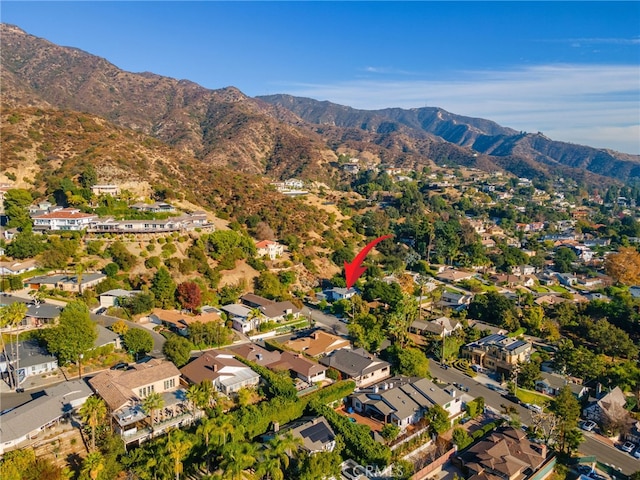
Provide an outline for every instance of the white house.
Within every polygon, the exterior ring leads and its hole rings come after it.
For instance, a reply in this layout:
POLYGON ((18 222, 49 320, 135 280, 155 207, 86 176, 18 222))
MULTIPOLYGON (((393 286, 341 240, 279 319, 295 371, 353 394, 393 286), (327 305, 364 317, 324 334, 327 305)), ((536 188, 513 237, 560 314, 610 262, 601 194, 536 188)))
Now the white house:
POLYGON ((98 215, 82 213, 79 209, 71 208, 65 208, 56 211, 35 216, 33 219, 34 225, 34 230, 72 231, 78 231, 89 227, 90 223, 98 218, 98 215))
POLYGON ((17 371, 19 386, 28 378, 33 376, 45 374, 57 370, 58 366, 57 358, 49 354, 45 348, 39 346, 37 342, 31 341, 23 341, 18 344, 16 353, 8 345, 5 349, 5 352, 0 354, 0 372, 3 375, 9 371, 17 371))
POLYGON ((284 246, 276 242, 268 240, 264 240, 256 243, 257 255, 259 257, 263 257, 267 256, 270 260, 274 260, 280 256, 284 253, 284 246))
POLYGON ((141 293, 143 293, 139 290, 131 290, 117 289, 113 289, 103 293, 99 295, 99 299, 100 303, 100 307, 107 308, 120 305, 118 299, 123 298, 129 298, 141 293))

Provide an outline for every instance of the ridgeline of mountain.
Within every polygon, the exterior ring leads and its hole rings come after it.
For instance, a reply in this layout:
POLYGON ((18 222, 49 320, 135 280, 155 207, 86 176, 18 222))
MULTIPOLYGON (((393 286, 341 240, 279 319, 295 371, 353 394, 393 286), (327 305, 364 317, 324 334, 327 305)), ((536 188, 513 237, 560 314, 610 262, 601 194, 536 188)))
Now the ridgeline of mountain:
POLYGON ((210 165, 228 166, 236 171, 267 175, 276 178, 296 177, 326 180, 340 174, 334 169, 338 151, 345 152, 381 163, 412 168, 437 163, 456 164, 490 170, 506 170, 519 176, 538 177, 558 174, 589 182, 610 183, 612 177, 623 181, 640 174, 638 157, 553 141, 540 134, 524 134, 502 127, 491 121, 457 116, 436 108, 363 111, 324 102, 281 95, 255 98, 248 97, 234 87, 210 90, 187 80, 178 80, 149 73, 124 72, 106 60, 74 48, 60 46, 29 34, 14 26, 2 24, 1 79, 2 104, 7 109, 27 106, 86 112, 154 137, 210 165))
POLYGON ((553 169, 566 167, 582 169, 601 175, 610 176, 623 181, 640 175, 640 156, 552 140, 539 132, 534 134, 516 131, 499 125, 489 120, 456 115, 439 108, 429 107, 408 109, 392 108, 377 110, 360 110, 328 102, 287 95, 272 95, 257 97, 268 103, 286 108, 304 120, 319 125, 346 128, 355 128, 369 132, 383 133, 402 132, 416 139, 435 136, 456 145, 469 148, 478 153, 501 158, 509 161, 493 158, 494 162, 508 170, 511 159, 518 159, 527 163, 537 162, 547 165, 553 169))

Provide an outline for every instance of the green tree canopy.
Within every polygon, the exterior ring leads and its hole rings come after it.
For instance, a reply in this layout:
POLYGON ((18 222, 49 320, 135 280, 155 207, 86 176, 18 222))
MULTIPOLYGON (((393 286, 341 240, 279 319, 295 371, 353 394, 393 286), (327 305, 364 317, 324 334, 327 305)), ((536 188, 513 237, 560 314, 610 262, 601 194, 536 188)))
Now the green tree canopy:
POLYGON ((32 224, 28 209, 33 201, 33 199, 29 191, 22 189, 9 189, 4 196, 4 209, 5 213, 8 218, 7 227, 10 228, 18 228, 21 230, 29 230, 32 224))
POLYGON ((167 339, 163 347, 163 353, 179 368, 187 364, 190 358, 190 353, 193 345, 185 338, 178 335, 173 335, 167 339))
POLYGON ((43 331, 43 336, 45 340, 49 351, 58 357, 60 363, 63 364, 74 361, 79 361, 80 356, 93 348, 96 339, 98 335, 96 325, 90 318, 88 307, 82 301, 75 301, 67 304, 64 308, 60 315, 59 324, 55 327, 43 331))
POLYGON ((577 425, 581 410, 581 406, 577 399, 573 394, 569 386, 565 385, 551 402, 549 407, 550 411, 556 415, 558 419, 558 441, 561 451, 567 451, 574 448, 575 439, 572 432, 577 429, 577 425))
POLYGON ((151 333, 146 330, 138 328, 130 328, 123 336, 123 338, 126 349, 134 354, 138 357, 140 355, 144 355, 153 349, 154 342, 151 333))
POLYGON ((175 303, 174 299, 175 297, 176 285, 169 272, 165 267, 160 267, 152 279, 152 285, 150 289, 154 295, 155 301, 155 305, 161 308, 172 308, 175 303))

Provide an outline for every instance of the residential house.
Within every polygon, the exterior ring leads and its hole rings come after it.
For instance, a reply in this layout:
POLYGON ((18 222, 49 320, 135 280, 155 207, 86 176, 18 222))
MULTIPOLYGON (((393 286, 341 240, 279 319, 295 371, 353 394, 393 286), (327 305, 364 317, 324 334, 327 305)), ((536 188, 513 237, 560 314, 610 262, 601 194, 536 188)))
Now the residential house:
POLYGON ((114 350, 118 350, 122 348, 122 344, 120 335, 106 328, 101 325, 97 324, 98 335, 94 343, 94 348, 98 348, 107 346, 112 345, 114 350))
POLYGON ((276 242, 268 240, 264 240, 256 243, 257 257, 267 257, 271 260, 274 260, 279 257, 284 253, 284 246, 276 242))
POLYGON ((445 389, 440 388, 428 379, 410 379, 406 377, 393 377, 387 382, 366 389, 352 395, 349 400, 354 410, 359 413, 367 415, 383 423, 393 423, 403 429, 419 421, 429 409, 437 404, 447 411, 451 419, 457 416, 462 412, 462 401, 456 394, 456 389, 452 387, 445 389))
POLYGON ((588 277, 584 275, 577 276, 578 283, 581 287, 590 289, 595 288, 602 288, 602 279, 598 277, 588 277))
MULTIPOLYGON (((348 299, 352 297, 359 292, 354 288, 335 287, 330 289, 323 291, 324 298, 329 302, 333 302, 344 299, 348 299)), ((321 298, 318 293, 318 298, 321 298)))
POLYGON ((521 265, 517 267, 518 272, 522 275, 528 276, 530 275, 534 275, 536 272, 536 267, 529 265, 521 265))
MULTIPOLYGON (((47 303, 30 301, 24 298, 15 296, 10 294, 3 294, 0 298, 0 304, 5 305, 9 305, 15 303, 23 303, 27 305, 27 311, 25 317, 17 326, 18 329, 28 329, 41 327, 41 326, 54 324, 58 318, 62 310, 60 306, 47 303)), ((0 331, 8 332, 17 327, 8 326, 4 326, 0 331)))
POLYGON ((30 278, 26 282, 32 290, 37 290, 44 286, 53 289, 57 289, 68 292, 79 293, 88 288, 93 288, 106 278, 106 275, 99 273, 85 273, 80 276, 78 275, 60 274, 39 276, 30 278))
POLYGON ((288 301, 280 302, 276 302, 254 294, 245 294, 240 299, 243 305, 245 305, 250 308, 259 310, 260 314, 259 319, 261 321, 269 321, 280 322, 287 319, 288 317, 293 318, 299 317, 301 309, 288 301))
POLYGON ((431 321, 423 321, 417 320, 412 323, 410 327, 414 332, 424 334, 426 333, 436 335, 440 337, 449 336, 455 331, 462 328, 462 324, 456 320, 444 316, 431 321))
POLYGON ((604 424, 610 419, 616 419, 623 418, 629 415, 625 408, 626 404, 626 396, 619 387, 615 387, 603 396, 596 400, 589 403, 583 410, 583 418, 594 421, 599 424, 604 424))
POLYGON ((101 294, 99 296, 100 307, 105 308, 113 307, 117 306, 121 306, 121 299, 131 298, 143 292, 139 290, 112 289, 101 294))
POLYGON ((85 229, 89 227, 90 223, 99 217, 95 214, 82 213, 79 209, 71 208, 64 208, 53 212, 46 213, 33 217, 33 227, 34 231, 77 231, 85 229))
POLYGON ((202 413, 200 412, 193 413, 187 408, 186 391, 180 388, 180 372, 173 363, 159 359, 154 359, 147 362, 134 364, 127 370, 107 370, 99 373, 88 380, 92 388, 105 402, 114 421, 116 431, 127 445, 135 442, 139 443, 167 430, 191 423, 202 413), (143 400, 152 393, 158 393, 163 397, 164 410, 146 413, 142 407, 143 400), (154 413, 153 428, 150 427, 152 421, 148 416, 154 413))
POLYGON ((120 188, 118 185, 108 184, 97 184, 99 185, 94 185, 90 187, 93 195, 98 196, 102 195, 117 196, 120 194, 120 188))
POLYGON ((0 262, 0 275, 18 275, 34 270, 38 268, 38 264, 36 260, 30 259, 28 260, 17 260, 0 262))
POLYGON ((170 330, 183 336, 187 336, 189 326, 194 323, 222 322, 220 316, 214 312, 195 315, 191 315, 175 310, 165 310, 157 308, 152 311, 148 318, 151 322, 164 326, 170 329, 170 330))
POLYGON ((240 297, 240 302, 250 308, 258 308, 275 303, 275 301, 267 299, 261 296, 252 293, 248 293, 240 297))
POLYGON ((556 276, 560 284, 566 286, 570 287, 575 285, 579 282, 576 276, 570 273, 557 273, 556 276))
POLYGON ((568 384, 567 380, 564 376, 552 373, 541 372, 541 379, 535 382, 535 390, 551 396, 556 396, 564 386, 568 384))
POLYGON ((48 201, 42 201, 37 204, 28 206, 28 211, 31 218, 56 211, 62 210, 63 207, 55 205, 48 201))
POLYGON ((26 340, 18 343, 16 350, 7 345, 4 352, 0 354, 0 372, 3 376, 17 373, 18 385, 20 385, 30 377, 53 372, 58 369, 58 362, 56 357, 50 354, 45 348, 40 346, 36 341, 30 340, 26 340))
POLYGON ((390 364, 359 348, 354 350, 340 349, 335 351, 330 355, 320 360, 320 363, 328 367, 332 367, 339 371, 343 376, 343 378, 349 378, 355 381, 357 387, 364 387, 378 382, 390 376, 390 364))
POLYGON ((557 294, 549 294, 547 295, 542 295, 536 298, 533 302, 537 305, 555 305, 560 303, 564 303, 571 300, 562 297, 557 294))
POLYGON ((295 377, 308 384, 312 385, 318 382, 325 380, 327 367, 323 364, 312 362, 301 355, 285 351, 281 353, 280 358, 277 362, 269 364, 268 367, 273 370, 280 370, 289 371, 295 374, 295 377))
POLYGON ((536 278, 528 275, 502 274, 495 274, 489 278, 497 285, 502 285, 513 288, 513 287, 520 286, 533 287, 535 284, 536 278))
POLYGON ((536 382, 535 387, 536 390, 550 396, 555 397, 564 386, 568 386, 572 393, 580 400, 588 391, 587 387, 581 384, 569 381, 567 377, 557 374, 557 373, 543 372, 540 375, 541 379, 536 382))
POLYGON ((326 419, 322 416, 313 418, 303 417, 298 420, 287 425, 280 430, 280 434, 290 432, 294 438, 298 438, 302 440, 301 449, 312 455, 316 453, 333 451, 336 445, 336 435, 326 419))
POLYGON ((503 328, 473 319, 469 319, 468 323, 469 326, 478 330, 483 333, 486 332, 485 336, 492 334, 506 335, 509 331, 503 328))
POLYGON ((335 350, 342 348, 350 348, 351 345, 349 340, 320 330, 316 330, 311 335, 304 337, 289 340, 283 345, 288 348, 295 351, 302 352, 310 356, 315 357, 323 356, 328 354, 335 350))
POLYGON ((461 454, 456 458, 461 465, 466 479, 471 480, 522 480, 534 477, 541 480, 554 472, 550 468, 546 476, 536 475, 547 460, 549 453, 545 444, 532 442, 521 429, 512 427, 502 427, 493 432, 479 442, 475 444, 461 454))
POLYGON ((16 448, 24 448, 35 441, 39 434, 56 425, 63 418, 69 416, 85 403, 92 393, 88 385, 82 380, 74 380, 61 383, 45 389, 43 394, 17 407, 2 415, 0 425, 0 455, 16 448))
POLYGON ((183 377, 191 384, 198 384, 205 380, 210 380, 219 391, 226 395, 230 395, 237 392, 244 387, 253 387, 259 384, 260 380, 260 375, 253 371, 251 368, 234 358, 233 353, 217 350, 209 350, 198 357, 180 369, 183 377))
POLYGON ((164 202, 160 202, 148 203, 140 202, 130 206, 130 208, 136 210, 144 212, 159 213, 171 213, 176 211, 175 207, 168 203, 164 202))
POLYGON ((211 230, 215 227, 207 221, 206 213, 202 212, 195 212, 190 214, 186 213, 179 216, 166 219, 121 220, 116 220, 111 217, 101 218, 91 222, 87 230, 89 233, 130 233, 141 234, 167 232, 186 231, 193 230, 197 228, 211 230))
POLYGON ((342 168, 345 172, 355 174, 359 173, 360 169, 360 167, 357 163, 353 162, 348 162, 350 163, 343 163, 342 168))
POLYGON ((498 334, 492 334, 470 343, 462 347, 462 355, 470 359, 471 363, 507 376, 511 375, 518 363, 527 361, 532 351, 532 343, 498 334))
POLYGON ((254 315, 253 309, 241 304, 230 304, 221 307, 221 310, 224 311, 232 322, 233 329, 246 334, 251 331, 256 330, 261 322, 261 315, 254 315))
POLYGON ((294 319, 300 317, 301 309, 289 301, 284 301, 282 302, 275 302, 271 304, 265 305, 259 308, 265 320, 276 322, 282 322, 289 319, 294 319))
POLYGON ((457 311, 459 311, 467 307, 471 302, 473 298, 473 295, 469 295, 462 292, 455 292, 444 290, 442 293, 441 297, 437 304, 442 307, 447 308, 451 308, 457 311))
POLYGON ((233 354, 255 363, 259 365, 267 367, 272 364, 277 363, 280 359, 280 351, 269 351, 256 344, 250 343, 245 343, 228 348, 233 354))
POLYGON ((441 281, 449 283, 455 283, 463 280, 467 280, 473 278, 476 273, 453 269, 448 269, 436 275, 436 278, 441 281))

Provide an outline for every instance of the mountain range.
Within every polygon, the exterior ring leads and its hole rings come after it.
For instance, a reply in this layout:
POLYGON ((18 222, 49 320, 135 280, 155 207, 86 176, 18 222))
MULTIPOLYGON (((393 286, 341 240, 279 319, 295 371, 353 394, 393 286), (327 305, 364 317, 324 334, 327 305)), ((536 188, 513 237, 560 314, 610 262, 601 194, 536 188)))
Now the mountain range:
POLYGON ((119 127, 124 127, 155 138, 186 155, 212 166, 229 167, 235 171, 277 178, 297 177, 327 181, 339 178, 336 161, 340 153, 367 159, 375 163, 412 168, 438 164, 471 166, 490 171, 498 170, 532 178, 564 175, 586 183, 604 184, 620 181, 625 182, 640 176, 640 156, 551 140, 541 133, 518 132, 488 120, 457 115, 438 108, 360 110, 323 101, 284 95, 274 95, 251 98, 234 87, 211 90, 187 80, 178 80, 146 72, 134 73, 123 71, 104 59, 75 48, 59 46, 25 32, 16 26, 2 24, 1 87, 3 109, 34 108, 82 112, 99 117, 119 127))

